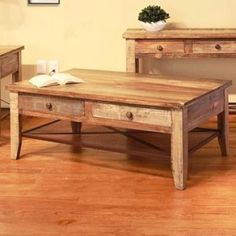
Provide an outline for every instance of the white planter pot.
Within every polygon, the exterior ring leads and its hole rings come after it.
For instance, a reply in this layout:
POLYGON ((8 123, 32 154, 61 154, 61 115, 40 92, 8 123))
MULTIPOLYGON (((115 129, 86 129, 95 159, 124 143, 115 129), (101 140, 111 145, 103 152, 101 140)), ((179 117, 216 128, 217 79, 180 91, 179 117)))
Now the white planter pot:
POLYGON ((161 30, 166 26, 166 22, 165 21, 161 21, 149 23, 140 21, 140 23, 144 29, 148 31, 149 32, 157 32, 161 30))

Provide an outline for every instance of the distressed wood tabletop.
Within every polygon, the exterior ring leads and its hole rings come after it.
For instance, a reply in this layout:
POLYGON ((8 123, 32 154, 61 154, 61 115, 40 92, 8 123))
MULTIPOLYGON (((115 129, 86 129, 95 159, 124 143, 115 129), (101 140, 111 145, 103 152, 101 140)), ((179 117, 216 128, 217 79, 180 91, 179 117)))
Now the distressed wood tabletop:
POLYGON ((193 102, 198 98, 207 94, 215 90, 225 88, 230 86, 233 82, 226 80, 222 80, 199 78, 188 78, 180 76, 153 75, 119 72, 112 72, 92 70, 76 69, 72 69, 67 72, 84 80, 86 82, 79 84, 71 84, 38 88, 31 84, 26 80, 8 86, 8 89, 12 92, 21 92, 35 94, 51 95, 54 96, 78 98, 112 102, 113 101, 117 103, 124 102, 128 104, 156 106, 168 108, 180 108, 193 102))

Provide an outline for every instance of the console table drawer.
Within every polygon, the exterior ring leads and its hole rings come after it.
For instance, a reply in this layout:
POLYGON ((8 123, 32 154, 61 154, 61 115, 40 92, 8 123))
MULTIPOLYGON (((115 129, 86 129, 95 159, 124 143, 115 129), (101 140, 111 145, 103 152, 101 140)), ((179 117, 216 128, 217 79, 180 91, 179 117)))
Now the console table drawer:
POLYGON ((193 43, 193 53, 231 53, 236 53, 236 41, 228 40, 221 40, 217 41, 200 41, 193 43))
POLYGON ((84 103, 85 102, 74 99, 59 97, 47 96, 33 95, 29 95, 25 94, 27 95, 20 95, 19 98, 19 109, 23 112, 21 113, 28 112, 33 112, 45 114, 49 114, 53 116, 61 116, 70 118, 68 117, 74 118, 72 117, 84 116, 84 103))
POLYGON ((150 125, 155 125, 159 126, 170 127, 171 125, 171 115, 170 111, 166 110, 157 109, 151 108, 136 107, 123 105, 119 105, 102 103, 93 103, 92 108, 92 116, 96 118, 101 118, 119 121, 131 122, 150 125))
POLYGON ((16 72, 18 69, 18 59, 17 54, 12 54, 14 55, 10 55, 4 58, 3 58, 1 66, 1 76, 3 77, 8 75, 9 74, 16 72))
POLYGON ((181 54, 184 53, 184 42, 182 41, 165 41, 147 40, 143 40, 139 41, 136 41, 136 48, 135 50, 138 55, 138 53, 157 54, 174 53, 179 54, 177 53, 181 54))

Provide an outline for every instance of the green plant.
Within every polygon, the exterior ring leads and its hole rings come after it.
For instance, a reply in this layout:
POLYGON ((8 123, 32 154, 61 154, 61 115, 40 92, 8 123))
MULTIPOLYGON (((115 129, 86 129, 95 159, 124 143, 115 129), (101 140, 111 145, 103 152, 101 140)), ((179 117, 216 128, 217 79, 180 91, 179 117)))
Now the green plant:
POLYGON ((169 18, 170 18, 169 14, 159 6, 154 6, 149 5, 148 7, 143 8, 139 14, 138 20, 144 22, 148 22, 148 23, 161 21, 165 21, 169 18))

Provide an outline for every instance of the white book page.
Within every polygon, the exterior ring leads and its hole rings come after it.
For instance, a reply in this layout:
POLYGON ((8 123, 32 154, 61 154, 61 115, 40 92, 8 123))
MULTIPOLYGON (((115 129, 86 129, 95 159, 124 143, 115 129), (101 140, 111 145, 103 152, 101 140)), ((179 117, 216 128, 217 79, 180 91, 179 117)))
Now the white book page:
POLYGON ((58 83, 62 85, 70 83, 81 83, 85 82, 83 80, 68 73, 53 73, 51 77, 56 80, 58 81, 58 83))
POLYGON ((43 87, 50 86, 54 85, 59 84, 57 80, 53 78, 51 77, 53 76, 47 75, 38 75, 33 77, 28 81, 31 83, 36 86, 40 88, 43 87))

